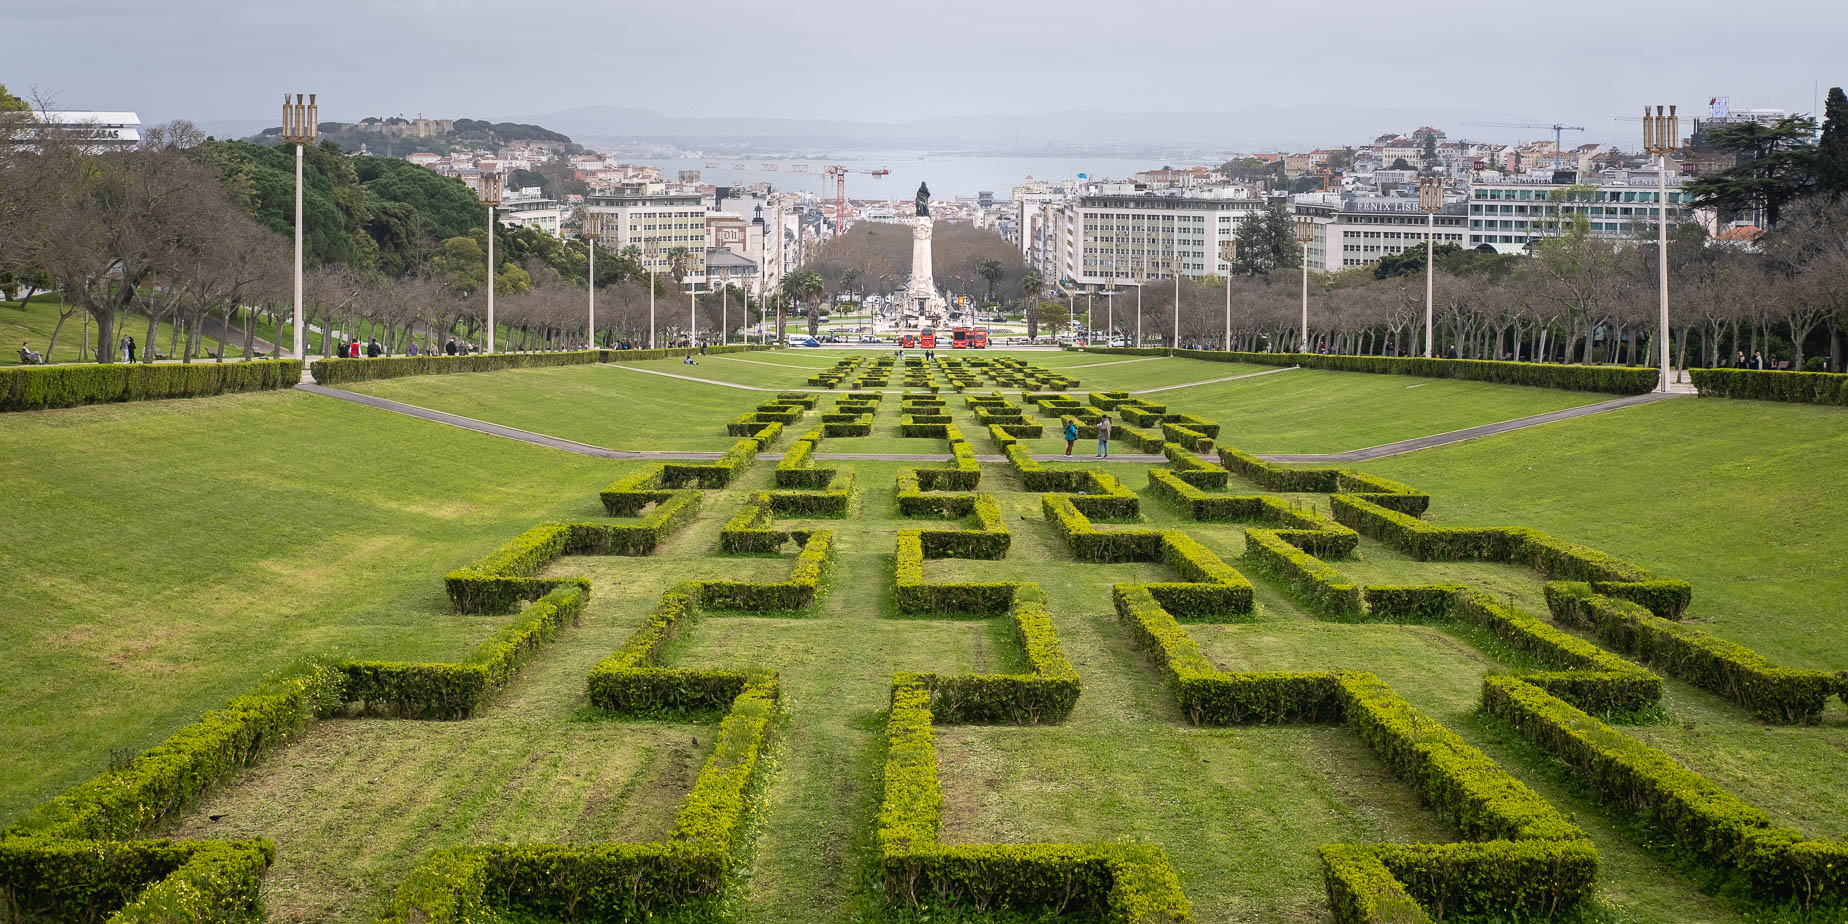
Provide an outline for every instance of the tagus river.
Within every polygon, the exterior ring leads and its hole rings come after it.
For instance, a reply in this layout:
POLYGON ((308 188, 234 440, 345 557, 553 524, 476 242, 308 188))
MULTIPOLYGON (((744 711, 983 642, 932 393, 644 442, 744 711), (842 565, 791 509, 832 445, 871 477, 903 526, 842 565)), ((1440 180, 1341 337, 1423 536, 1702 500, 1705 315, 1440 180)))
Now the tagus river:
POLYGON ((849 152, 794 159, 722 158, 636 161, 661 168, 670 181, 682 170, 698 171, 702 182, 718 185, 745 185, 768 181, 779 191, 824 192, 822 169, 831 164, 843 165, 854 171, 889 170, 890 174, 879 178, 856 172, 848 176, 847 193, 850 198, 910 200, 922 180, 928 182, 934 199, 946 199, 992 191, 998 199, 1006 199, 1011 189, 1029 178, 1048 181, 1075 179, 1082 173, 1093 179, 1126 179, 1136 172, 1185 164, 1137 159, 1063 156, 1032 157, 967 155, 916 151, 849 152))

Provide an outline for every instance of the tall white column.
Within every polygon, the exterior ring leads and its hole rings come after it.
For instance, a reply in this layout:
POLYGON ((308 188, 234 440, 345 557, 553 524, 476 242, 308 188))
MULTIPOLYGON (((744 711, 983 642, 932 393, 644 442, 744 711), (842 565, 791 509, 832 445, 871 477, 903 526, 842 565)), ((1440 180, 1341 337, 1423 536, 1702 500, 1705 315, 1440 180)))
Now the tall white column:
POLYGON ((495 270, 494 249, 495 227, 495 207, 491 205, 488 207, 487 286, 487 335, 486 352, 491 354, 495 352, 495 270))
POLYGON ((1434 341, 1433 333, 1434 301, 1434 212, 1428 212, 1427 244, 1426 301, 1425 333, 1426 338, 1424 355, 1427 359, 1433 357, 1434 341))
POLYGON ((1302 304, 1301 343, 1300 352, 1305 353, 1310 352, 1308 325, 1308 263, 1305 246, 1302 261, 1302 304))
POLYGON ((589 251, 588 258, 589 262, 587 290, 588 296, 587 349, 596 349, 595 336, 595 276, 594 265, 595 239, 591 238, 589 242, 589 251))
POLYGON ((1232 349, 1230 333, 1231 327, 1232 281, 1232 273, 1228 270, 1226 282, 1225 313, 1225 325, 1223 349, 1229 353, 1232 349))
POLYGON ((295 359, 305 359, 303 260, 303 172, 304 146, 297 143, 295 162, 295 214, 293 312, 293 351, 295 359))
POLYGON ((1660 327, 1659 331, 1660 347, 1660 374, 1659 391, 1668 392, 1670 383, 1670 359, 1668 269, 1667 190, 1666 175, 1668 160, 1664 153, 1659 160, 1658 228, 1659 234, 1659 281, 1660 327))

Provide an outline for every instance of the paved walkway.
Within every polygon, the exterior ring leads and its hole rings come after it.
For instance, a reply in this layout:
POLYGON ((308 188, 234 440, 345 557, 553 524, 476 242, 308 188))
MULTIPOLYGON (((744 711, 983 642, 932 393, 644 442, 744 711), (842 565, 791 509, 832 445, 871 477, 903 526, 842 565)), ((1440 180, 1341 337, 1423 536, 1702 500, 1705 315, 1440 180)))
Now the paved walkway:
POLYGON ((1174 385, 1132 391, 1128 393, 1135 395, 1149 394, 1179 389, 1201 386, 1286 372, 1302 368, 1297 366, 1288 366, 1269 369, 1248 373, 1174 385))
POLYGON ((1338 453, 1320 454, 1261 454, 1259 458, 1272 462, 1319 462, 1323 463, 1368 461, 1550 423, 1681 397, 1680 393, 1652 393, 1625 397, 1537 415, 1492 423, 1455 431, 1338 453))
POLYGON ((1108 366, 1129 363, 1144 362, 1165 357, 1150 356, 1146 357, 1078 364, 1067 368, 1089 368, 1103 366, 1108 366))

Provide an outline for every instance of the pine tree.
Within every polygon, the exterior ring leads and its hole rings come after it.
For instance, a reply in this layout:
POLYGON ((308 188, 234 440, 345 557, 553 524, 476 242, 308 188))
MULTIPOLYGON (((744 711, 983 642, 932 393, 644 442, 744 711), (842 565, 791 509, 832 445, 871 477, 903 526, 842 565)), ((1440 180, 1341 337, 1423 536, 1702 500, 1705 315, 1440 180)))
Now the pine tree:
POLYGON ((1824 110, 1824 121, 1817 153, 1815 166, 1818 191, 1828 195, 1833 199, 1840 199, 1848 190, 1848 97, 1840 86, 1829 90, 1824 110))

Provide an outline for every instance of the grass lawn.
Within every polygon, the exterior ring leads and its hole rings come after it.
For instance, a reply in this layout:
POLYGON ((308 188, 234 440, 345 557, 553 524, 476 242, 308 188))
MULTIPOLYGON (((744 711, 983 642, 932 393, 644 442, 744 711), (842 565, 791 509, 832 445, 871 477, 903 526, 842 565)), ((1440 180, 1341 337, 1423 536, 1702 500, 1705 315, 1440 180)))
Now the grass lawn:
POLYGON ((1434 495, 1429 517, 1445 523, 1529 525, 1693 582, 1694 597, 1687 616, 1709 631, 1745 645, 1788 667, 1848 669, 1847 559, 1839 542, 1848 513, 1848 412, 1838 408, 1715 399, 1683 398, 1544 426, 1355 466, 1420 487, 1434 495))
MULTIPOLYGON (((13 512, 0 527, 0 567, 30 579, 0 584, 0 609, 30 617, 5 623, 0 739, 21 743, 0 756, 0 821, 102 767, 112 750, 142 748, 291 659, 328 650, 374 657, 453 658, 507 618, 449 614, 439 577, 545 517, 598 515, 595 490, 629 467, 532 447, 296 392, 9 415, 0 431, 0 481, 13 490, 13 512)), ((984 464, 981 490, 995 495, 1013 544, 1003 561, 931 560, 932 580, 1037 580, 1084 690, 1069 721, 1040 727, 946 725, 936 729, 946 842, 1143 841, 1164 848, 1202 922, 1326 921, 1329 909, 1314 849, 1325 842, 1454 840, 1454 832, 1345 727, 1197 728, 1182 721, 1160 676, 1112 611, 1111 583, 1170 579, 1165 565, 1076 562, 1007 464, 984 464)), ((720 527, 774 477, 766 461, 706 498, 697 518, 647 558, 568 557, 547 573, 588 577, 594 592, 581 624, 560 633, 483 713, 461 722, 327 720, 172 821, 163 835, 272 838, 279 847, 267 898, 276 921, 363 921, 430 851, 461 843, 658 839, 712 743, 710 723, 612 719, 585 706, 585 677, 676 580, 782 577, 795 556, 720 554, 720 527)), ((1432 493, 1435 520, 1534 526, 1695 582, 1693 619, 1794 666, 1845 667, 1839 598, 1848 581, 1836 531, 1848 504, 1839 476, 1848 448, 1841 410, 1681 399, 1363 465, 1432 493)), ((711 613, 683 628, 662 654, 666 666, 775 667, 785 706, 753 845, 728 920, 758 924, 886 920, 873 866, 884 716, 894 671, 1016 671, 1022 657, 1004 621, 896 618, 893 534, 922 524, 899 516, 892 487, 901 463, 830 462, 858 479, 847 518, 776 520, 779 527, 835 529, 838 560, 814 609, 782 617, 711 613)), ((1531 666, 1480 638, 1439 627, 1334 624, 1315 618, 1254 573, 1258 612, 1241 622, 1187 624, 1209 658, 1230 670, 1368 669, 1574 818, 1602 851, 1599 923, 1785 921, 1707 897, 1619 815, 1591 800, 1552 758, 1477 711, 1483 674, 1531 666)), ((597 366, 369 382, 356 390, 616 448, 721 448, 725 420, 768 396, 597 366)), ((1598 396, 1440 382, 1398 396, 1413 380, 1357 374, 1293 372, 1162 395, 1173 407, 1290 444, 1230 442, 1256 450, 1346 448, 1593 400, 1598 396), (1301 422, 1247 392, 1288 381, 1301 422)), ((1768 728, 1719 698, 1671 681, 1662 722, 1628 729, 1812 836, 1848 834, 1838 767, 1848 711, 1832 705, 1818 727, 1768 728)), ((1525 568, 1477 563, 1419 563, 1369 540, 1341 568, 1359 581, 1465 581, 1536 609, 1541 578, 1525 568)), ((1109 468, 1141 496, 1145 524, 1184 530, 1237 568, 1245 537, 1240 524, 1196 524, 1146 489, 1146 464, 1109 468)), ((818 451, 944 452, 943 441, 899 437, 896 399, 887 400, 869 437, 824 440, 818 451)), ((945 399, 978 454, 996 450, 958 399, 945 399)), ((803 371, 737 363, 738 375, 775 375, 783 388, 803 371)), ((772 354, 775 365, 833 361, 816 351, 772 354)), ((1325 495, 1292 495, 1327 511, 1325 495)))
POLYGON ((296 392, 285 392, 7 414, 0 426, 0 480, 9 498, 0 536, 0 611, 21 616, 0 621, 0 741, 0 816, 8 816, 105 768, 112 750, 145 748, 294 659, 332 651, 426 658, 455 657, 491 632, 500 620, 449 615, 440 576, 543 517, 597 512, 595 492, 627 466, 561 453, 296 392))
POLYGON ((768 399, 773 395, 648 375, 612 366, 584 365, 471 374, 433 375, 355 383, 342 387, 353 391, 613 449, 724 450, 737 440, 725 434, 724 422, 768 399))
POLYGON ((1253 452, 1339 452, 1608 400, 1608 395, 1450 380, 1421 379, 1403 376, 1297 369, 1253 378, 1158 393, 1150 397, 1180 411, 1191 412, 1219 422, 1223 428, 1220 443, 1253 452))
MULTIPOLYGON (((28 342, 33 350, 45 355, 53 332, 57 328, 61 301, 56 293, 39 293, 22 307, 19 302, 0 302, 0 366, 20 365, 18 350, 21 341, 28 342)), ((80 356, 86 338, 85 313, 80 312, 67 320, 61 329, 55 352, 45 356, 48 362, 94 362, 97 332, 94 322, 87 329, 88 351, 80 356)), ((118 343, 123 335, 133 336, 137 344, 137 360, 142 357, 146 345, 147 319, 145 315, 125 314, 118 319, 114 338, 118 343)), ((158 326, 158 346, 161 351, 177 357, 181 354, 173 349, 173 325, 163 320, 158 326)), ((241 357, 243 353, 240 339, 226 343, 226 357, 241 357)), ((216 340, 208 336, 201 341, 202 362, 205 350, 217 348, 216 340)))

